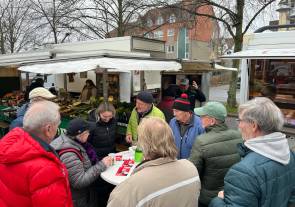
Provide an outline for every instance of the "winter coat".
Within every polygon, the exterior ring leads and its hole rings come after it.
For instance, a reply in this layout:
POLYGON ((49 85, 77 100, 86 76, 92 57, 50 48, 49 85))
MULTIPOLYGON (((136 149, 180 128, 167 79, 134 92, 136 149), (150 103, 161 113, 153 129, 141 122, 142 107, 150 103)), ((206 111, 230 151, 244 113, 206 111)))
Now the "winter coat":
POLYGON ((29 106, 29 103, 26 103, 20 107, 17 111, 17 118, 12 121, 9 127, 9 130, 11 130, 16 127, 22 127, 23 125, 23 120, 25 113, 27 110, 29 106))
POLYGON ((80 95, 81 102, 86 102, 90 100, 90 98, 91 97, 94 96, 96 97, 97 93, 97 88, 95 87, 88 88, 87 87, 83 88, 83 89, 81 93, 81 97, 80 95), (90 97, 89 97, 87 96, 89 95, 88 92, 90 89, 90 97))
POLYGON ((192 147, 198 135, 203 134, 204 130, 202 126, 201 121, 199 117, 195 115, 193 115, 193 117, 190 123, 188 128, 185 133, 183 137, 181 136, 180 129, 180 125, 178 121, 174 117, 170 122, 170 126, 173 132, 175 143, 179 151, 178 158, 179 159, 187 159, 190 155, 192 147))
POLYGON ((187 89, 189 90, 184 91, 188 96, 189 102, 190 100, 191 110, 194 110, 196 104, 196 100, 197 100, 201 103, 206 101, 206 98, 203 92, 199 89, 195 89, 195 88, 191 86, 187 89))
POLYGON ((40 139, 36 137, 34 138, 22 129, 17 127, 4 136, 0 141, 0 206, 19 207, 69 207, 73 206, 67 171, 65 167, 59 159, 55 151, 50 146, 40 139))
POLYGON ((130 177, 114 189, 110 196, 108 203, 108 207, 132 207, 139 206, 162 207, 170 207, 174 206, 189 207, 194 207, 198 206, 197 202, 200 189, 200 182, 197 170, 193 164, 187 160, 172 160, 168 158, 158 158, 158 159, 145 162, 138 166, 130 177))
POLYGON ((224 184, 224 177, 227 172, 232 165, 240 161, 240 157, 238 153, 237 146, 238 143, 242 143, 241 133, 235 130, 231 130, 223 123, 222 123, 206 128, 206 132, 198 137, 193 146, 189 160, 194 163, 198 170, 200 177, 202 186, 200 195, 199 202, 205 205, 209 204, 212 198, 216 197, 219 191, 223 190, 224 184))
POLYGON ((113 118, 107 123, 98 120, 96 113, 96 110, 94 110, 90 112, 88 119, 88 121, 91 121, 95 126, 93 130, 90 133, 88 141, 95 148, 98 158, 101 159, 111 153, 115 152, 116 128, 117 123, 115 119, 113 118))
POLYGON ((85 149, 77 142, 70 138, 65 135, 61 135, 61 136, 57 138, 52 142, 51 141, 51 146, 58 152, 63 149, 73 148, 77 150, 82 154, 83 160, 80 159, 78 155, 73 152, 67 152, 63 153, 60 157, 61 161, 65 164, 67 168, 69 173, 69 177, 73 199, 74 207, 94 206, 98 204, 95 203, 96 199, 92 197, 94 194, 91 189, 91 185, 100 175, 100 173, 106 170, 106 166, 101 162, 99 162, 92 166, 85 149))
POLYGON ((174 102, 174 97, 166 96, 162 98, 162 101, 156 106, 164 113, 166 120, 166 121, 168 124, 173 117, 174 117, 173 113, 173 109, 172 109, 174 102))
POLYGON ((90 196, 95 195, 91 191, 91 185, 100 175, 100 173, 104 171, 106 167, 101 161, 92 166, 90 161, 84 148, 77 142, 73 140, 65 135, 61 135, 61 136, 55 139, 50 145, 58 152, 63 149, 73 148, 77 150, 82 154, 83 160, 80 160, 79 156, 73 152, 66 152, 60 156, 61 161, 65 164, 68 170, 69 174, 69 178, 72 194, 74 206, 75 207, 96 206, 95 200, 96 199, 90 196))
POLYGON ((240 144, 239 149, 240 154, 243 158, 240 162, 234 165, 227 173, 224 180, 224 199, 218 198, 214 198, 208 206, 213 207, 237 206, 242 207, 288 207, 288 204, 294 206, 295 204, 295 153, 290 151, 287 140, 285 135, 279 132, 275 132, 264 136, 254 138, 246 141, 245 144, 240 144))
MULTIPOLYGON (((140 122, 137 112, 135 107, 132 111, 128 124, 127 129, 126 135, 130 134, 132 135, 132 139, 133 141, 137 141, 137 128, 139 124, 139 120, 140 122)), ((153 104, 153 107, 151 111, 147 114, 146 113, 145 117, 158 117, 163 119, 164 121, 165 119, 165 117, 162 111, 155 106, 153 104)))

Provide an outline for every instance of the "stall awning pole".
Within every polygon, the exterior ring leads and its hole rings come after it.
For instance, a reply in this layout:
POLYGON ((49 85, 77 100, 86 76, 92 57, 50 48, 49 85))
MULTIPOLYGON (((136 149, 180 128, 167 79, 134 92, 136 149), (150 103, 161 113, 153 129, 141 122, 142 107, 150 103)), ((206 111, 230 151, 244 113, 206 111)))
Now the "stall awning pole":
POLYGON ((103 93, 104 101, 108 101, 108 80, 107 82, 108 78, 108 73, 107 69, 104 69, 102 75, 103 75, 102 80, 103 78, 102 82, 103 80, 103 93))

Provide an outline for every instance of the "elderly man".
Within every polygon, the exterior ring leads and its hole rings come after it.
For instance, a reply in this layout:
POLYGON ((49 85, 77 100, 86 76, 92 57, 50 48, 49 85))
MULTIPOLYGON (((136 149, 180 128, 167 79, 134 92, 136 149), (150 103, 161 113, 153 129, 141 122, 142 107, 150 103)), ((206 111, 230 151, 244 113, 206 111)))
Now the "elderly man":
POLYGON ((162 111, 155 106, 153 104, 153 98, 152 94, 147 91, 142 91, 137 95, 136 100, 136 105, 134 109, 132 111, 128 124, 126 135, 126 142, 136 144, 137 140, 137 129, 138 125, 142 119, 142 118, 147 117, 157 117, 161 118, 165 120, 165 117, 162 111))
POLYGON ((230 167, 234 164, 240 161, 240 158, 236 147, 238 143, 242 143, 241 135, 239 131, 229 129, 225 123, 225 119, 227 115, 226 109, 222 103, 216 102, 209 102, 202 107, 194 109, 194 113, 201 117, 202 126, 204 127, 206 132, 198 137, 193 146, 189 160, 196 166, 200 175, 201 183, 202 185, 199 200, 199 207, 208 206, 212 198, 216 196, 219 191, 223 189, 224 184, 223 183, 224 177, 230 167))
POLYGON ((48 207, 59 206, 68 207, 72 206, 72 202, 67 171, 64 165, 61 163, 57 154, 49 144, 53 140, 60 122, 59 106, 53 102, 47 101, 39 101, 32 104, 27 111, 24 117, 23 124, 23 128, 18 127, 12 130, 0 140, 0 193, 1 197, 0 202, 0 206, 17 206, 28 207, 37 206, 48 207))
POLYGON ((204 94, 200 89, 196 82, 197 81, 193 81, 191 87, 189 84, 189 79, 185 78, 180 80, 180 84, 179 86, 182 92, 182 93, 186 93, 188 96, 188 100, 189 98, 191 110, 194 110, 196 104, 196 100, 200 102, 199 103, 205 102, 206 100, 206 98, 204 94))
POLYGON ((42 100, 50 100, 55 98, 56 96, 51 93, 50 91, 45 88, 41 87, 37 87, 30 92, 29 95, 30 102, 29 103, 25 103, 22 107, 18 109, 17 114, 17 118, 11 122, 9 129, 11 130, 16 127, 22 127, 23 125, 23 119, 24 115, 28 108, 31 103, 36 102, 42 100))
POLYGON ((191 110, 190 103, 187 94, 182 94, 181 97, 175 100, 173 106, 173 113, 175 117, 171 120, 169 124, 173 132, 175 143, 179 151, 177 158, 180 159, 186 159, 190 156, 191 150, 197 136, 205 132, 201 124, 201 121, 199 117, 194 114, 191 110))
POLYGON ((295 157, 294 153, 290 151, 286 136, 280 132, 284 122, 283 115, 280 110, 269 98, 259 97, 239 106, 239 127, 245 143, 239 146, 240 155, 244 158, 240 162, 234 165, 227 173, 224 180, 224 192, 220 191, 217 198, 213 199, 209 206, 212 207, 238 206, 243 207, 286 207, 295 205, 295 157))

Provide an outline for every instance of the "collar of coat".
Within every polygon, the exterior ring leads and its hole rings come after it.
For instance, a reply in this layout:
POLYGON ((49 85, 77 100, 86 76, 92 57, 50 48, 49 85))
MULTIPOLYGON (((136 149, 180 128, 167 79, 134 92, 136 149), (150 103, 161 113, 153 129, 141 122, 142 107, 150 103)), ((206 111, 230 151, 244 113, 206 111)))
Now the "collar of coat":
POLYGON ((132 174, 134 174, 140 171, 145 168, 156 166, 158 166, 173 162, 178 161, 175 159, 173 159, 166 157, 164 158, 160 158, 153 160, 145 161, 139 164, 134 170, 132 174))
POLYGON ((220 124, 216 124, 212 126, 206 127, 205 130, 207 132, 212 132, 210 131, 214 132, 217 132, 224 131, 228 129, 227 125, 224 123, 218 123, 220 124))

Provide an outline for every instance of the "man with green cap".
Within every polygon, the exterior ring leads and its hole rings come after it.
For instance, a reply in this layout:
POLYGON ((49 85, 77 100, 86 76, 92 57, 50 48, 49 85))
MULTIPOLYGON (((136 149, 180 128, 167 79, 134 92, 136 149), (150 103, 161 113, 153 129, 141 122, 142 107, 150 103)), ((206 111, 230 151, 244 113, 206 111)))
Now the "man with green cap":
POLYGON ((202 107, 193 109, 196 115, 200 116, 202 125, 206 132, 205 134, 201 134, 196 140, 193 146, 189 160, 194 163, 198 170, 201 181, 201 190, 199 200, 199 207, 208 206, 212 198, 216 197, 219 191, 223 189, 224 183, 224 177, 230 167, 239 161, 240 157, 237 151, 237 144, 242 142, 240 131, 229 129, 225 123, 225 119, 227 116, 227 111, 223 104, 218 102, 209 102, 202 107))

